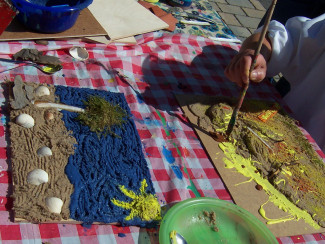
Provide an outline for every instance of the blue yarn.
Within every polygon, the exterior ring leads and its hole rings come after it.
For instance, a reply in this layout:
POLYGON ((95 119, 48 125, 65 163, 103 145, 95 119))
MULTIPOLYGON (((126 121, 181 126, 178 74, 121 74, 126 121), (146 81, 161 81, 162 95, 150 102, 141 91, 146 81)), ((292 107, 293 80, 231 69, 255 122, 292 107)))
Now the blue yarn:
POLYGON ((124 221, 130 212, 115 205, 110 200, 114 198, 126 202, 133 201, 119 190, 119 185, 122 185, 138 194, 142 179, 146 179, 148 186, 146 189, 148 193, 155 194, 155 192, 148 167, 142 151, 141 142, 128 105, 123 94, 85 88, 77 88, 60 86, 56 86, 55 94, 59 97, 61 103, 84 108, 85 107, 83 101, 87 100, 90 96, 99 96, 114 104, 117 104, 125 110, 126 110, 129 116, 121 129, 117 126, 112 128, 112 131, 117 134, 120 138, 109 135, 98 138, 97 134, 89 130, 89 127, 82 125, 79 121, 75 120, 77 113, 62 110, 63 120, 68 130, 72 131, 77 143, 74 154, 69 157, 65 172, 70 181, 74 186, 74 190, 70 200, 70 217, 78 221, 82 221, 87 224, 95 222, 109 223, 118 222, 124 225, 136 225, 144 227, 150 227, 155 226, 155 222, 146 222, 137 217, 129 221, 124 221))

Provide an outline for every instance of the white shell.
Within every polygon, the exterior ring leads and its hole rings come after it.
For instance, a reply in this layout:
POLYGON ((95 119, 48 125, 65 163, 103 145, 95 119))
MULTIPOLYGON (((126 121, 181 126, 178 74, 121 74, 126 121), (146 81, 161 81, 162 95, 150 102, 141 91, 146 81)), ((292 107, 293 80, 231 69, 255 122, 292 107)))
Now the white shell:
POLYGON ((55 213, 60 214, 61 212, 62 207, 63 205, 63 201, 60 199, 56 197, 47 197, 45 201, 48 208, 51 213, 55 213))
POLYGON ((43 183, 47 183, 48 181, 48 173, 41 169, 36 169, 28 173, 27 177, 27 181, 29 184, 38 185, 42 184, 43 183))
POLYGON ((35 95, 39 97, 41 96, 50 95, 50 91, 48 87, 42 85, 42 86, 37 87, 35 91, 35 95))
POLYGON ((52 152, 50 148, 46 146, 42 146, 44 147, 39 148, 37 151, 38 156, 51 156, 52 154, 52 152))
POLYGON ((35 123, 34 120, 30 115, 26 114, 23 113, 18 116, 17 115, 16 122, 17 124, 26 128, 31 128, 33 127, 35 123))
POLYGON ((80 61, 83 61, 88 59, 89 58, 89 54, 88 52, 85 48, 81 47, 72 47, 69 51, 70 55, 74 58, 80 61))

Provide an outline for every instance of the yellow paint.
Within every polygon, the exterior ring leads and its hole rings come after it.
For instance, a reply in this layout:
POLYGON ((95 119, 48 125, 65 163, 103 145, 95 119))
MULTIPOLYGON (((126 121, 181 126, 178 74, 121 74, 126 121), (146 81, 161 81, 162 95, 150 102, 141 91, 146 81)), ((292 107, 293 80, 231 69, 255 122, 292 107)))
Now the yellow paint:
POLYGON ((292 172, 291 172, 283 167, 281 173, 286 174, 290 176, 292 176, 292 172))
POLYGON ((235 186, 236 186, 246 183, 250 182, 254 179, 252 178, 246 181, 235 184, 235 186))
POLYGON ((267 224, 274 224, 288 221, 292 220, 296 220, 295 219, 292 215, 285 216, 277 219, 271 219, 266 216, 266 211, 265 213, 264 205, 268 203, 269 201, 268 199, 268 201, 261 205, 260 209, 259 210, 260 215, 265 219, 267 220, 267 224))
POLYGON ((285 186, 285 180, 283 179, 281 179, 278 181, 274 183, 277 184, 277 185, 281 183, 282 181, 285 186))
POLYGON ((153 194, 146 194, 147 183, 145 178, 141 183, 140 189, 140 194, 138 195, 131 190, 126 189, 123 185, 119 186, 119 189, 127 196, 133 200, 129 202, 125 202, 115 199, 115 198, 111 200, 113 204, 120 207, 124 209, 131 209, 130 214, 124 220, 131 220, 139 216, 142 220, 146 221, 157 220, 161 220, 161 208, 157 199, 153 194))
MULTIPOLYGON (((222 133, 226 131, 229 123, 232 116, 232 110, 230 109, 224 109, 224 112, 223 117, 215 117, 213 120, 213 125, 212 125, 216 133, 217 132, 222 133), (218 126, 215 126, 215 124, 218 124, 218 126), (218 119, 217 121, 215 120, 218 119)), ((205 112, 209 107, 211 106, 206 106, 205 112)))
POLYGON ((176 232, 177 231, 173 230, 170 232, 170 236, 169 234, 171 244, 177 244, 176 233, 176 232))
POLYGON ((225 168, 235 168, 238 172, 254 181, 258 184, 262 186, 265 191, 269 196, 269 201, 276 205, 277 207, 285 212, 289 213, 289 217, 271 220, 266 217, 265 211, 262 205, 259 211, 262 217, 268 220, 267 224, 273 224, 286 221, 303 219, 307 223, 316 229, 319 229, 320 227, 305 210, 302 210, 295 205, 291 202, 282 194, 272 186, 270 182, 266 179, 262 178, 259 173, 255 173, 257 169, 253 165, 251 158, 247 159, 237 154, 235 146, 229 142, 225 142, 223 143, 219 143, 219 146, 226 156, 223 160, 226 165, 225 168), (246 167, 242 167, 243 164, 246 167))
POLYGON ((279 104, 274 104, 273 107, 273 109, 267 110, 261 113, 258 117, 261 121, 265 122, 271 118, 278 112, 280 108, 279 104))

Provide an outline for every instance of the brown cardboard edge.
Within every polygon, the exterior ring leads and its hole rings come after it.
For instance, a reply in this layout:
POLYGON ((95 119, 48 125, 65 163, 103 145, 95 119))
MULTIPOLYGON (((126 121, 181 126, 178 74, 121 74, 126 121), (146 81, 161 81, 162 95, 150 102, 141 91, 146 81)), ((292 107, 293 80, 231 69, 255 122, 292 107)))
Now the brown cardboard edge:
MULTIPOLYGON (((255 187, 256 183, 252 182, 249 182, 235 186, 237 184, 250 180, 238 172, 226 168, 222 158, 224 155, 222 151, 218 146, 218 143, 205 131, 204 131, 197 126, 197 117, 186 107, 193 102, 198 97, 202 97, 202 100, 205 100, 206 95, 180 94, 174 94, 181 108, 201 142, 210 160, 220 176, 226 188, 237 205, 247 210, 260 220, 276 237, 283 237, 300 235, 321 233, 325 232, 325 228, 316 229, 307 224, 303 219, 298 221, 294 220, 270 225, 266 223, 267 221, 259 214, 258 210, 262 204, 268 201, 268 195, 263 191, 257 191, 255 187)), ((288 214, 271 203, 267 209, 267 215, 276 218, 287 216, 288 214)))
POLYGON ((2 34, 0 36, 0 41, 13 41, 26 40, 43 39, 47 40, 48 39, 59 39, 79 37, 92 36, 100 36, 107 35, 107 32, 105 30, 91 13, 87 7, 86 9, 82 10, 79 15, 74 26, 64 32, 51 34, 34 32, 29 30, 23 25, 15 18, 2 34))

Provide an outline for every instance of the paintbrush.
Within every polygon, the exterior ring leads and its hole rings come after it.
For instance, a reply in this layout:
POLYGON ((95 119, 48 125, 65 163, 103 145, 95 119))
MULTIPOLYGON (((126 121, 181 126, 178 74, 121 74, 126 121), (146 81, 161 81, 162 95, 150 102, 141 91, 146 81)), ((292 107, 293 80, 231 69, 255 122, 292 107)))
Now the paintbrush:
MULTIPOLYGON (((250 68, 249 73, 249 77, 256 64, 257 56, 259 55, 263 42, 266 33, 275 7, 277 0, 273 0, 270 7, 269 8, 261 34, 259 38, 258 44, 255 50, 254 49, 254 54, 250 68)), ((234 109, 230 120, 226 131, 226 138, 228 139, 232 131, 235 124, 238 112, 239 111, 241 107, 246 94, 247 88, 248 90, 249 83, 247 83, 242 89, 237 103, 235 109, 234 109)))

